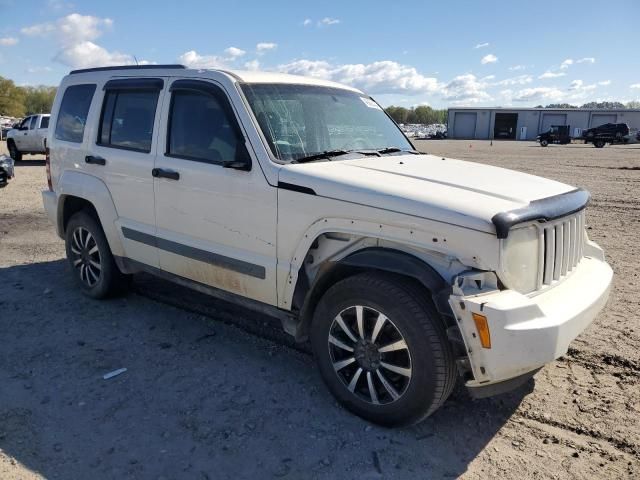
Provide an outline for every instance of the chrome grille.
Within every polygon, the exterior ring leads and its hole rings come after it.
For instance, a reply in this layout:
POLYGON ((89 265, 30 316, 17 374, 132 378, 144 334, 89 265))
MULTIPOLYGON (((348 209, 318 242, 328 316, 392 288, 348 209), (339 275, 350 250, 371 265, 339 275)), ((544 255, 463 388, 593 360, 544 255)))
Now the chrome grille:
POLYGON ((583 257, 585 234, 585 211, 583 210, 575 214, 548 223, 540 224, 539 233, 539 254, 538 289, 551 285, 566 276, 573 271, 583 257))

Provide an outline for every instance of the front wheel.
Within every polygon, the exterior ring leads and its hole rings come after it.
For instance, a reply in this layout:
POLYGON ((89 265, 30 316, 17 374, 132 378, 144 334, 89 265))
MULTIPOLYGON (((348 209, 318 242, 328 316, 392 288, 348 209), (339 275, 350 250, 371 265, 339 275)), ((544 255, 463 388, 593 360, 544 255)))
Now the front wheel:
POLYGON ((12 139, 8 141, 8 146, 10 157, 16 162, 21 161, 22 159, 22 153, 18 151, 17 147, 12 139))
POLYGON ((598 140, 594 141, 594 146, 597 148, 603 148, 605 145, 606 144, 604 140, 598 140))
POLYGON ((311 343, 323 379, 338 401, 350 411, 372 422, 387 426, 397 426, 417 423, 431 414, 444 403, 454 387, 456 376, 456 369, 450 344, 447 340, 443 323, 426 292, 403 277, 378 273, 362 273, 338 282, 325 293, 317 307, 311 328, 311 343))
POLYGON ((74 279, 84 294, 90 297, 98 299, 106 298, 115 294, 125 292, 130 282, 130 276, 122 274, 115 263, 114 259, 103 231, 101 227, 94 217, 87 212, 81 211, 72 216, 66 228, 66 254, 73 273, 74 279))
POLYGON ((544 139, 540 141, 540 145, 543 147, 547 147, 548 145, 548 140, 544 139))

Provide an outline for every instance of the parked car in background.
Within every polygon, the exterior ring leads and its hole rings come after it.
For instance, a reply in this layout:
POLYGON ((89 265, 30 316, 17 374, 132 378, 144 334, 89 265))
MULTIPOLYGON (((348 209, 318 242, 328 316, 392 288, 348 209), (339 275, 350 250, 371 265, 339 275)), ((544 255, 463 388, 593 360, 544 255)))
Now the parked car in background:
POLYGON ((607 143, 611 144, 618 143, 626 143, 629 138, 629 126, 625 123, 609 123, 585 130, 582 133, 585 143, 592 143, 597 148, 603 148, 607 143))
POLYGON ((6 187, 10 179, 14 177, 14 162, 12 158, 5 155, 0 155, 0 188, 6 187))
POLYGON ((570 126, 566 125, 554 125, 546 132, 542 133, 536 137, 536 141, 539 142, 542 147, 546 147, 550 144, 567 144, 571 142, 570 131, 570 126))
POLYGON ((585 190, 547 179, 483 164, 421 154, 373 99, 356 88, 324 80, 273 73, 186 69, 182 66, 150 65, 142 67, 111 67, 74 71, 63 79, 54 102, 46 168, 49 188, 42 193, 45 210, 65 243, 70 273, 82 293, 97 300, 125 290, 132 273, 144 271, 282 319, 284 329, 301 342, 309 338, 320 372, 329 389, 346 408, 371 421, 390 426, 416 423, 435 412, 450 395, 459 376, 473 395, 480 397, 511 390, 526 381, 542 366, 566 353, 572 340, 586 328, 605 305, 613 275, 601 248, 587 237, 585 210, 590 196, 585 190))
POLYGON ((20 122, 17 127, 10 130, 7 134, 7 147, 12 158, 16 161, 21 161, 23 154, 44 154, 46 150, 46 141, 48 130, 50 114, 38 114, 29 116, 20 122))

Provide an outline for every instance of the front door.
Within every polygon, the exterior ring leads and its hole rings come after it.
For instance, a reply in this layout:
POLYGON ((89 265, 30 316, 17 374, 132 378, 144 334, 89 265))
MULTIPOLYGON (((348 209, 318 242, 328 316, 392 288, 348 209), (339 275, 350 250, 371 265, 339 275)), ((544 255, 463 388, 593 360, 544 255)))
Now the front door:
POLYGON ((19 151, 24 152, 29 152, 28 141, 28 136, 29 128, 31 121, 32 117, 26 117, 19 125, 18 130, 13 138, 16 145, 19 151))
POLYGON ((240 152, 252 154, 226 93, 215 82, 200 80, 175 80, 166 96, 161 130, 164 152, 159 147, 155 165, 155 201, 158 250, 161 268, 170 273, 273 305, 277 304, 276 285, 276 228, 277 190, 269 186, 256 160, 252 159, 251 169, 229 168, 240 152))

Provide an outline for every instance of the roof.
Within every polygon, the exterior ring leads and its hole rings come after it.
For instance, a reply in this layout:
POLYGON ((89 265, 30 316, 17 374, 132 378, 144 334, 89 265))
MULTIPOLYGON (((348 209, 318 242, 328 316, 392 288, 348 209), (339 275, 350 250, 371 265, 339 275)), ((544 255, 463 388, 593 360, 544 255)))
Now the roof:
POLYGON ((133 65, 121 66, 115 66, 91 68, 71 71, 70 74, 74 75, 98 72, 109 72, 116 75, 120 70, 126 72, 126 75, 136 76, 143 75, 176 75, 190 77, 206 75, 207 72, 217 72, 222 73, 240 82, 251 83, 276 83, 323 86, 343 89, 359 93, 363 93, 356 88, 327 80, 311 77, 300 76, 274 72, 229 70, 223 69, 189 69, 182 65, 172 65, 145 65, 137 66, 133 65))

